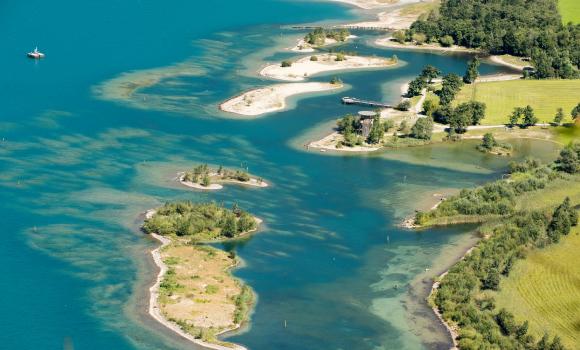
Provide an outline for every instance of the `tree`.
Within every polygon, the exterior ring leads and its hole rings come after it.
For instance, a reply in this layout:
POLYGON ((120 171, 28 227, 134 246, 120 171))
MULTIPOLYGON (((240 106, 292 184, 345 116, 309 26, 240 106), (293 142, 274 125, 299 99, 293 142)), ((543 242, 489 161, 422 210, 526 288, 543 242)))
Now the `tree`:
POLYGON ((437 108, 437 106, 433 100, 427 99, 423 104, 423 109, 422 113, 430 117, 432 117, 434 112, 437 108))
POLYGON ((463 82, 467 84, 472 84, 470 83, 476 82, 475 81, 479 75, 478 68, 480 64, 479 58, 475 57, 473 59, 468 62, 467 68, 464 76, 463 77, 463 82))
POLYGON ((439 39, 441 46, 446 47, 450 47, 454 44, 454 40, 452 36, 448 35, 445 35, 439 39))
POLYGON ((431 65, 426 65, 423 69, 420 76, 424 78, 429 84, 433 82, 431 81, 441 75, 441 71, 435 67, 431 65))
POLYGON ((404 111, 408 111, 411 107, 411 103, 409 99, 404 99, 406 100, 401 101, 396 107, 397 110, 404 111))
POLYGON ((227 216, 224 222, 221 232, 221 234, 225 236, 225 237, 232 238, 237 234, 237 225, 235 216, 232 214, 227 216))
POLYGON ((413 138, 421 139, 426 140, 430 140, 432 136, 433 126, 433 120, 430 116, 425 118, 419 118, 411 129, 410 134, 413 138))
POLYGON ((573 174, 580 172, 580 143, 574 143, 570 144, 560 151, 559 157, 556 161, 556 166, 558 170, 573 174))
POLYGON ((383 139, 384 133, 384 128, 380 120, 380 118, 378 115, 373 118, 373 121, 371 129, 368 136, 367 141, 370 144, 376 144, 380 143, 383 139))
POLYGON ((208 175, 209 174, 205 174, 202 178, 202 180, 201 184, 203 187, 207 187, 211 185, 211 181, 208 175))
POLYGON ((335 61, 342 61, 346 60, 345 54, 341 52, 337 53, 335 57, 335 61))
POLYGON ((412 40, 417 44, 415 45, 420 45, 424 44, 427 39, 426 35, 422 33, 416 33, 412 35, 412 40))
POLYGON ((564 113, 562 108, 558 108, 556 113, 554 117, 554 123, 558 125, 560 125, 564 118, 564 113))
POLYGON ((509 117, 509 126, 512 127, 513 127, 518 124, 520 117, 523 112, 522 108, 518 107, 516 107, 512 112, 509 117))
POLYGON ((442 88, 438 92, 440 99, 440 104, 445 105, 450 104, 463 85, 462 79, 456 74, 451 73, 443 76, 442 88))
POLYGON ((402 30, 400 30, 393 33, 393 39, 398 42, 402 44, 404 44, 406 40, 406 35, 404 31, 402 30))
POLYGON ((575 120, 577 120, 580 116, 580 103, 579 103, 572 109, 571 114, 572 118, 575 120))
POLYGON ((535 125, 538 121, 538 119, 535 115, 532 107, 528 105, 523 110, 523 114, 524 116, 522 126, 523 128, 535 125))
POLYGON ((421 75, 410 82, 408 87, 406 96, 408 97, 412 97, 421 95, 422 91, 426 86, 426 84, 427 84, 425 80, 421 75))
POLYGON ((498 145, 497 140, 496 142, 495 138, 492 133, 485 133, 483 137, 482 144, 481 143, 480 147, 488 151, 491 150, 498 145))

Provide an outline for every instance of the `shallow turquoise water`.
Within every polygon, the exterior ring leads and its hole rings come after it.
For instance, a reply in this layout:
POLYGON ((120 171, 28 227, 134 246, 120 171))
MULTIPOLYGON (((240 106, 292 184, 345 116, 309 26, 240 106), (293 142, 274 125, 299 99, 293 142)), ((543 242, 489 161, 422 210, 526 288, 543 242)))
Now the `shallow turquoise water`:
MULTIPOLYGON (((235 273, 253 286, 260 298, 249 330, 229 338, 253 349, 409 349, 444 347, 447 339, 413 295, 419 276, 439 259, 444 248, 469 239, 468 228, 443 229, 415 234, 395 228, 398 220, 411 212, 419 198, 443 188, 470 186, 499 175, 506 161, 449 145, 364 156, 330 156, 306 152, 300 146, 301 135, 355 108, 338 105, 336 94, 298 100, 294 109, 252 121, 225 120, 215 106, 228 97, 254 85, 268 84, 251 74, 260 63, 291 56, 279 50, 301 34, 280 28, 284 25, 328 19, 338 21, 355 17, 345 6, 323 3, 254 0, 221 2, 109 0, 89 4, 75 1, 5 1, 0 3, 0 32, 3 38, 0 117, 0 181, 2 237, 0 251, 1 286, 0 347, 8 349, 84 349, 128 349, 193 348, 144 316, 144 292, 154 273, 147 253, 156 243, 138 232, 139 213, 170 199, 236 201, 266 221, 265 230, 247 242, 225 245, 224 249, 235 249, 248 265, 235 273), (184 190, 171 181, 176 173, 200 161, 234 167, 242 163, 275 185, 265 191, 231 187, 212 194, 184 190), (152 77, 160 81, 127 99, 120 95, 119 83, 140 83, 152 77), (48 58, 36 63, 23 56, 37 44, 48 58)), ((426 62, 448 71, 463 72, 467 57, 395 52, 406 64, 398 69, 339 74, 352 88, 347 94, 396 102, 399 84, 417 74, 426 62)), ((366 36, 344 48, 367 54, 392 55, 394 51, 366 47, 366 36)), ((522 142, 520 156, 532 152, 551 157, 555 150, 533 142, 522 142)), ((483 65, 482 72, 494 72, 499 68, 483 65)))

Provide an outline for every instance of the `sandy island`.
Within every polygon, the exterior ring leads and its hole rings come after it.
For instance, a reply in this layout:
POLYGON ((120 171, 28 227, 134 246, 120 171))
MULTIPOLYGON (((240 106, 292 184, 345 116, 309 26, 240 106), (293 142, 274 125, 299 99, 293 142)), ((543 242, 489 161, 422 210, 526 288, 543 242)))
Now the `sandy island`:
POLYGON ((304 57, 292 63, 291 67, 282 67, 281 64, 269 65, 260 71, 260 75, 274 79, 289 81, 302 81, 306 78, 315 74, 324 72, 348 70, 367 69, 375 69, 393 66, 397 64, 397 60, 389 58, 353 56, 346 55, 342 61, 336 61, 337 54, 320 54, 318 55, 304 57), (310 57, 316 57, 318 61, 312 61, 310 57))
MULTIPOLYGON (((218 335, 240 328, 247 317, 248 310, 254 299, 252 290, 230 274, 230 270, 239 264, 239 259, 219 249, 202 245, 192 245, 175 237, 171 238, 152 233, 151 236, 160 241, 162 245, 151 251, 153 259, 159 270, 155 283, 150 288, 149 314, 156 320, 182 337, 206 348, 218 350, 247 350, 243 346, 216 340, 218 335), (169 295, 161 293, 161 286, 164 282, 182 285, 169 295), (246 309, 242 318, 238 314, 241 302, 246 309)), ((153 208, 145 213, 145 219, 151 218, 156 212, 153 208)), ((258 225, 263 221, 256 218, 258 225)))
POLYGON ((283 110, 287 107, 286 99, 292 96, 308 93, 337 90, 343 87, 343 84, 336 84, 317 82, 310 82, 306 83, 292 83, 272 85, 267 87, 254 89, 228 100, 220 105, 220 109, 226 112, 247 116, 257 116, 272 112, 283 110))
POLYGON ((225 178, 216 172, 211 172, 208 174, 211 182, 208 186, 204 186, 201 182, 185 181, 185 171, 177 174, 177 178, 180 183, 185 186, 197 189, 204 190, 218 190, 223 189, 223 184, 235 184, 239 185, 255 187, 264 188, 270 186, 267 182, 259 178, 251 176, 248 181, 242 181, 232 178, 225 178))
MULTIPOLYGON (((325 47, 333 45, 339 43, 337 40, 330 38, 325 38, 324 44, 320 45, 314 45, 307 43, 302 37, 294 47, 288 49, 291 51, 306 53, 315 52, 316 49, 325 47)), ((345 41, 340 43, 345 43, 349 40, 358 37, 354 35, 348 35, 345 41)))

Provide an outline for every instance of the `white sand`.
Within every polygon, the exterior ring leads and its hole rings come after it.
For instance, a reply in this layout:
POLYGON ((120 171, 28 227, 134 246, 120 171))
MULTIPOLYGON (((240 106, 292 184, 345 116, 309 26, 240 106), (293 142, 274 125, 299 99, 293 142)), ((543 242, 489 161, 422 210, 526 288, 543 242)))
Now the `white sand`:
POLYGON ((390 6, 399 2, 399 0, 330 0, 332 1, 344 3, 348 4, 364 9, 373 9, 386 7, 390 6))
POLYGON ((523 61, 521 65, 505 61, 502 56, 493 55, 489 57, 489 60, 495 63, 509 67, 518 70, 524 70, 524 68, 532 67, 533 66, 529 63, 524 64, 523 61))
POLYGON ((382 38, 375 41, 376 45, 384 47, 404 49, 411 50, 436 51, 449 52, 458 52, 477 53, 481 50, 463 47, 455 45, 449 47, 444 47, 437 44, 430 44, 416 45, 412 43, 401 44, 397 42, 392 40, 392 37, 388 37, 386 38, 382 38))
POLYGON ((345 56, 345 60, 341 61, 335 61, 336 54, 321 54, 317 56, 319 61, 311 61, 310 56, 302 58, 292 63, 291 67, 281 67, 281 64, 270 65, 261 70, 260 75, 275 79, 289 81, 302 81, 306 78, 315 74, 324 72, 348 70, 378 68, 383 68, 397 64, 388 58, 377 57, 345 56))
POLYGON ((197 189, 204 190, 219 190, 223 188, 223 186, 219 184, 213 183, 208 186, 203 186, 200 184, 192 182, 186 181, 184 181, 180 179, 180 183, 184 185, 185 186, 197 189))
POLYGON ((267 87, 252 90, 228 100, 220 105, 220 109, 227 112, 248 116, 256 116, 271 112, 282 110, 286 108, 286 99, 291 96, 308 93, 333 90, 342 88, 343 84, 335 84, 314 82, 308 83, 292 83, 272 85, 267 87))
POLYGON ((377 14, 377 21, 368 21, 349 24, 343 25, 340 27, 349 28, 381 29, 399 30, 406 29, 410 28, 411 24, 417 20, 420 15, 420 13, 404 15, 402 14, 403 10, 398 8, 397 10, 388 12, 381 12, 377 14))

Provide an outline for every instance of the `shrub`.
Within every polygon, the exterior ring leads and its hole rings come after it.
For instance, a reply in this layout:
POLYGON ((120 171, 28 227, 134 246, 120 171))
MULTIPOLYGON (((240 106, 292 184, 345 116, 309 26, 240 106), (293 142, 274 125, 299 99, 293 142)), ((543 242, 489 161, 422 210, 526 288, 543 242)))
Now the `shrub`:
POLYGON ((283 62, 282 60, 281 67, 290 67, 292 66, 292 62, 287 60, 284 60, 283 62))

